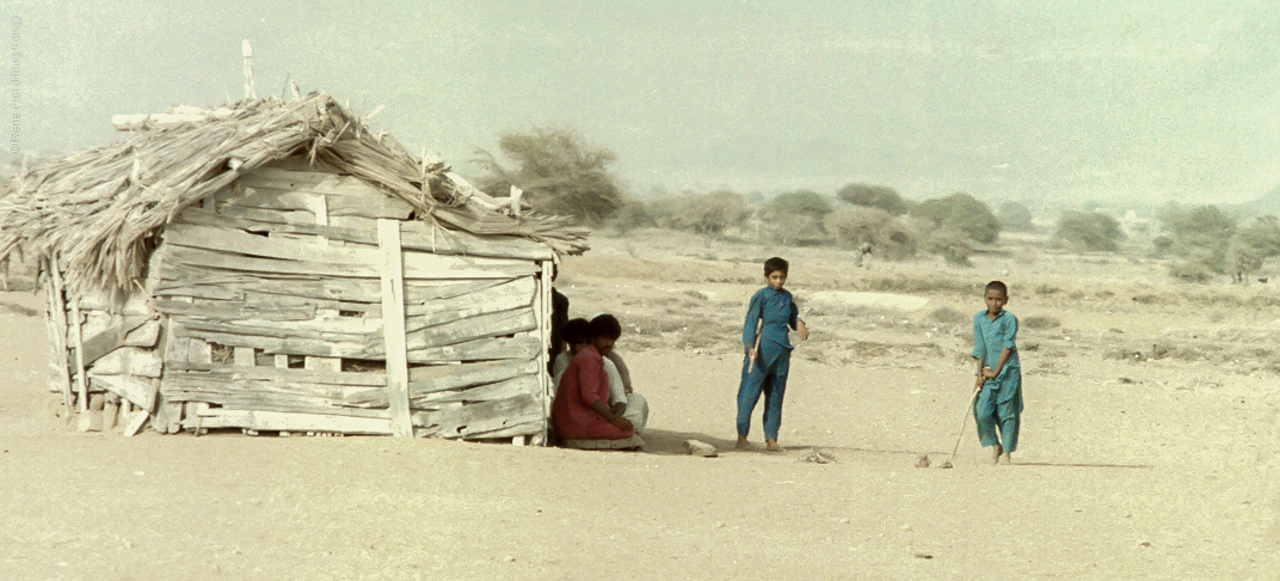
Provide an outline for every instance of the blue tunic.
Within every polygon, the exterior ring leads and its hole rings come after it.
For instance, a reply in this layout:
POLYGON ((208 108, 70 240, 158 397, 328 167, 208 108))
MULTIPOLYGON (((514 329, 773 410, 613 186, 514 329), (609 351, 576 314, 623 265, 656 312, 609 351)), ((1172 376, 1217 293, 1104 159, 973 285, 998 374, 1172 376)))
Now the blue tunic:
POLYGON ((1018 327, 1017 319, 1012 313, 1002 310, 995 320, 988 318, 986 309, 973 315, 974 329, 974 349, 971 357, 982 359, 984 367, 995 369, 1004 348, 1009 348, 1012 352, 1000 374, 994 381, 998 381, 1012 369, 1021 368, 1016 347, 1016 335, 1018 327))
POLYGON ((760 343, 756 365, 768 373, 787 374, 790 352, 794 347, 789 343, 788 330, 796 327, 798 316, 798 308, 794 303, 791 293, 785 289, 776 290, 767 286, 755 292, 749 303, 743 330, 744 350, 748 351, 755 345, 757 321, 762 321, 760 343))
POLYGON ((777 440, 780 423, 781 407, 785 393, 790 355, 793 346, 789 343, 788 330, 797 326, 798 310, 788 290, 765 287, 756 292, 750 300, 743 330, 744 351, 748 352, 755 345, 758 324, 760 329, 760 343, 757 358, 753 364, 744 356, 738 399, 737 431, 739 436, 746 437, 749 432, 750 417, 761 395, 765 395, 765 408, 763 414, 764 432, 767 440, 777 440))
POLYGON ((1023 408, 1021 385, 1020 364, 1016 347, 1017 319, 1011 312, 1003 311, 993 320, 988 318, 986 309, 973 315, 974 342, 973 357, 982 359, 983 367, 995 369, 1005 348, 1011 349, 1010 356, 996 378, 986 381, 974 402, 974 415, 981 444, 985 446, 1000 444, 1005 452, 1016 451, 1020 424, 1020 415, 1023 408), (1000 436, 997 441, 997 428, 1000 436))

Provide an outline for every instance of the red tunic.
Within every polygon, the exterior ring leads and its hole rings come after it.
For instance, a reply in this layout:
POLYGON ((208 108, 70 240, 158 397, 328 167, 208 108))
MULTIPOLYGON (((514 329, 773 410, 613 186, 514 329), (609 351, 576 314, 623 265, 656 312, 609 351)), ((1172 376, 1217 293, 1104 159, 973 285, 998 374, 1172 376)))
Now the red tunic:
POLYGON ((608 380, 603 364, 603 359, 594 346, 587 346, 574 356, 561 378, 551 412, 551 417, 557 436, 563 439, 624 439, 633 435, 634 430, 622 430, 591 409, 591 404, 599 400, 608 406, 608 380))

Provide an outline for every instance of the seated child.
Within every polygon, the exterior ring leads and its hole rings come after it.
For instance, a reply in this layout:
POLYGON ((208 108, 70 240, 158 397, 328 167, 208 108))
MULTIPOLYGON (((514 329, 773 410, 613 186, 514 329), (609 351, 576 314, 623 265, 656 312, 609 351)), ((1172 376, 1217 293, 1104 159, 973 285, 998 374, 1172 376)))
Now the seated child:
MULTIPOLYGON (((592 340, 578 349, 561 375, 558 384, 557 393, 552 405, 551 418, 557 437, 567 440, 616 440, 628 438, 634 435, 634 425, 616 411, 616 406, 609 406, 608 376, 604 368, 604 360, 596 344, 613 342, 599 339, 600 331, 594 326, 589 326, 589 332, 592 340)), ((566 335, 571 330, 566 324, 566 335)))
POLYGON ((645 397, 633 391, 628 368, 614 346, 621 334, 621 327, 619 322, 612 314, 601 314, 591 320, 592 329, 596 331, 595 344, 605 358, 605 368, 609 378, 610 403, 622 412, 623 416, 632 422, 635 427, 636 433, 643 434, 649 413, 649 407, 645 397))
POLYGON ((605 351, 603 363, 608 380, 609 402, 611 410, 629 420, 633 425, 637 434, 643 434, 649 412, 647 401, 643 396, 632 391, 625 364, 612 346, 621 333, 621 328, 616 319, 610 315, 599 315, 591 322, 581 318, 568 321, 565 327, 564 336, 568 351, 560 354, 553 363, 553 382, 558 386, 573 357, 585 346, 595 344, 597 351, 605 351), (607 347, 593 341, 592 324, 599 319, 600 332, 611 338, 607 347))

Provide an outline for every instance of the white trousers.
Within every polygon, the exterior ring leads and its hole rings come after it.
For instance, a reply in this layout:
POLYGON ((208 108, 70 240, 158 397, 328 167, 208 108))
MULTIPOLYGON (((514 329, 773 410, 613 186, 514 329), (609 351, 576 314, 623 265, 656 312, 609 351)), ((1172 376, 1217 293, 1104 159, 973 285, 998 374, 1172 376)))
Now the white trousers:
POLYGON ((649 414, 649 407, 647 401, 642 395, 633 392, 627 395, 626 408, 622 416, 632 423, 635 429, 635 433, 642 434, 646 425, 649 414))

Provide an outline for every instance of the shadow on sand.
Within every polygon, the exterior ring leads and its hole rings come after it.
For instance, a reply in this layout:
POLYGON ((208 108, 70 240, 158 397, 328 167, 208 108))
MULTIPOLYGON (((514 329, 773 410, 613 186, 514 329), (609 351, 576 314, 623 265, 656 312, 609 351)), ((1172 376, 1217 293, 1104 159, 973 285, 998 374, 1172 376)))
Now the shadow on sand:
MULTIPOLYGON (((933 462, 940 463, 950 457, 949 452, 895 450, 834 446, 819 446, 814 447, 823 450, 840 450, 868 454, 899 455, 914 458, 927 454, 933 462)), ((1012 466, 1041 467, 1094 468, 1149 469, 1155 469, 1154 465, 1093 463, 1081 462, 1063 462, 1041 461, 1027 462, 1018 460, 1016 456, 1012 466)))
MULTIPOLYGON (((714 446, 721 454, 745 452, 735 449, 736 440, 697 433, 650 429, 643 436, 645 440, 644 453, 664 455, 683 455, 689 453, 683 443, 687 440, 697 440, 714 446)), ((783 452, 793 452, 814 449, 830 452, 839 452, 874 455, 897 456, 914 459, 926 454, 937 464, 948 458, 949 452, 928 451, 892 450, 843 446, 809 445, 783 445, 783 452)), ((1155 469, 1154 465, 1039 461, 1023 462, 1015 459, 1013 466, 1034 467, 1133 469, 1155 469)), ((754 442, 755 450, 746 452, 765 452, 760 442, 754 442)))
POLYGON ((644 452, 649 453, 667 455, 683 455, 688 453, 684 443, 687 440, 697 440, 713 446, 717 449, 719 453, 740 452, 734 448, 737 440, 690 432, 678 432, 665 430, 647 429, 643 435, 645 442, 644 452))

